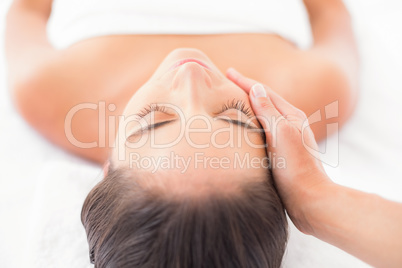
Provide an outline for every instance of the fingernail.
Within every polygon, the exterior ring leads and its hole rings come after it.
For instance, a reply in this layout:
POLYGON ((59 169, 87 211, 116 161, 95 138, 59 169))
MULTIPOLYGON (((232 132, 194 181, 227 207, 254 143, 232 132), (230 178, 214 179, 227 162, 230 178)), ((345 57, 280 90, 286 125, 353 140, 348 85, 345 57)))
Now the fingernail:
POLYGON ((264 85, 258 84, 254 84, 252 88, 252 92, 255 98, 266 97, 267 97, 267 95, 264 87, 262 86, 264 85))

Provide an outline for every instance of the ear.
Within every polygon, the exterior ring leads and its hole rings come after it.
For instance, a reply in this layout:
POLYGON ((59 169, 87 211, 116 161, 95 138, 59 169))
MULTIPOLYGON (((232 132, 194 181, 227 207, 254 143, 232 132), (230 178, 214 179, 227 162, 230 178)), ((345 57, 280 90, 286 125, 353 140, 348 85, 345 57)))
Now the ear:
POLYGON ((110 164, 110 161, 109 160, 105 162, 103 166, 103 172, 105 178, 107 176, 110 164))

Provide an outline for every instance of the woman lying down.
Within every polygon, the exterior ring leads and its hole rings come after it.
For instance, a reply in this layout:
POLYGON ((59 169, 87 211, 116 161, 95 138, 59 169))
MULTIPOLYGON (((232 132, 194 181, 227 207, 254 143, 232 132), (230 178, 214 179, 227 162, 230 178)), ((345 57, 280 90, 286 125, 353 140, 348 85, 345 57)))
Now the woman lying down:
MULTIPOLYGON (((104 165, 105 178, 88 194, 82 209, 82 221, 88 237, 90 261, 97 267, 280 267, 288 236, 285 210, 300 231, 326 241, 375 266, 398 267, 402 266, 402 206, 379 197, 336 185, 326 175, 322 165, 310 152, 318 148, 316 143, 327 135, 327 124, 335 122, 342 125, 352 113, 356 99, 357 57, 349 16, 342 2, 338 0, 305 0, 315 44, 306 50, 301 50, 285 39, 272 33, 225 33, 225 27, 218 22, 213 26, 222 33, 208 34, 209 29, 198 35, 158 34, 159 27, 162 32, 165 24, 152 24, 152 14, 145 18, 151 21, 142 28, 152 34, 138 34, 134 24, 132 34, 99 36, 85 39, 64 50, 55 50, 46 39, 46 24, 51 12, 52 0, 15 0, 8 14, 6 38, 9 78, 15 104, 26 121, 55 144, 75 154, 104 165), (334 115, 308 126, 307 117, 317 111, 334 115)), ((140 6, 139 1, 110 1, 109 6, 120 5, 130 10, 140 6)), ((205 1, 203 12, 217 8, 212 1, 205 1)), ((256 0, 253 6, 249 2, 241 4, 246 10, 264 2, 256 0)), ((180 0, 173 3, 180 10, 180 0)))

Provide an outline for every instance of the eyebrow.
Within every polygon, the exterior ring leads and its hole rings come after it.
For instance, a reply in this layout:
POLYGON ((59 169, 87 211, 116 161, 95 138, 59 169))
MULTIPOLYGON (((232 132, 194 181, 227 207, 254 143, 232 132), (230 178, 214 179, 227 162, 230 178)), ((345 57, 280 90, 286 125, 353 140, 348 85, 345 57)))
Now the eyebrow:
MULTIPOLYGON (((148 125, 144 128, 142 128, 130 134, 127 138, 127 140, 132 137, 135 137, 153 129, 155 130, 164 126, 166 126, 173 123, 174 122, 178 121, 180 119, 176 119, 172 120, 169 120, 160 122, 153 124, 148 125)), ((259 132, 263 131, 263 130, 257 127, 250 125, 250 123, 246 123, 242 121, 238 120, 234 120, 229 118, 216 118, 216 120, 224 121, 232 124, 237 125, 246 129, 255 130, 259 130, 259 132)))

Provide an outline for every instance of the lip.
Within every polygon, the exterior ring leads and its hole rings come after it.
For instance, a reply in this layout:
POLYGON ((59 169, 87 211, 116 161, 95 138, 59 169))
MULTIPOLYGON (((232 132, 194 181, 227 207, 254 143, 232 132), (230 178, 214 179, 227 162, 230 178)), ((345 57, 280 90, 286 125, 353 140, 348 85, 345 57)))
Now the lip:
POLYGON ((209 70, 211 70, 211 68, 203 62, 201 60, 190 58, 186 58, 188 59, 183 59, 178 61, 172 65, 169 69, 169 71, 174 69, 186 63, 192 62, 196 63, 209 70))

